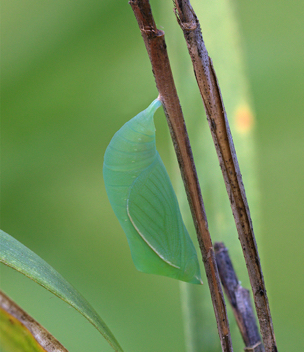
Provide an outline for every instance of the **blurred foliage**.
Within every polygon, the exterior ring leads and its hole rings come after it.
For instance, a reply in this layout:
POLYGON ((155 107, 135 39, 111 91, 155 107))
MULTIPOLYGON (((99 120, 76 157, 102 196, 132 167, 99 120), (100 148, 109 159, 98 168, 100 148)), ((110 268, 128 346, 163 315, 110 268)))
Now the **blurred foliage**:
MULTIPOLYGON (((111 209, 106 195, 102 177, 102 164, 104 151, 112 136, 122 124, 147 106, 157 95, 149 61, 132 10, 126 1, 59 1, 3 0, 2 4, 1 117, 2 126, 1 227, 44 259, 73 284, 89 301, 103 318, 126 351, 185 351, 178 285, 176 281, 137 272, 132 262, 126 239, 111 209)), ((303 289, 303 256, 294 246, 301 248, 304 244, 301 232, 304 163, 303 146, 303 44, 303 16, 304 6, 303 2, 245 2, 237 0, 236 5, 257 119, 256 132, 262 218, 259 237, 259 246, 279 350, 304 350, 302 335, 303 318, 299 307, 303 289)), ((108 345, 85 319, 50 294, 11 269, 1 266, 1 288, 45 327, 71 351, 112 351, 108 345)), ((168 133, 163 113, 157 111, 156 118, 158 148, 166 164, 170 159, 168 133)), ((162 15, 160 6, 163 0, 151 1, 159 27, 165 30, 169 54, 178 58, 178 54, 171 50, 171 43, 183 37, 170 37, 170 28, 166 22, 166 16, 174 16, 172 11, 162 15)), ((174 66, 174 71, 183 69, 182 62, 180 67, 174 66)), ((198 94, 196 87, 192 87, 193 94, 198 94)), ((201 107, 193 107, 194 111, 199 111, 201 107)))
POLYGON ((88 320, 103 336, 117 352, 123 352, 115 337, 102 319, 94 309, 88 302, 74 287, 46 262, 28 248, 11 236, 0 230, 0 262, 16 270, 40 285, 67 303, 74 308, 88 320))

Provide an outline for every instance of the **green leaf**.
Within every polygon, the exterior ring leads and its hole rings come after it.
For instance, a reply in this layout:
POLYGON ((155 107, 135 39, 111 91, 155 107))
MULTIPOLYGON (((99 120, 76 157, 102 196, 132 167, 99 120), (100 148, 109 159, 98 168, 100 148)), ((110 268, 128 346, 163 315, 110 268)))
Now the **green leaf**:
POLYGON ((0 262, 1 262, 25 275, 45 288, 69 304, 82 314, 104 337, 116 352, 121 352, 123 351, 116 339, 105 323, 82 295, 57 272, 53 268, 37 255, 15 239, 0 229, 0 262))
POLYGON ((68 350, 63 346, 46 330, 36 321, 23 310, 14 302, 2 292, 0 290, 0 342, 1 352, 49 352, 53 351, 60 352, 68 352, 68 350))
POLYGON ((1 347, 3 352, 40 352, 45 351, 38 343, 34 338, 27 328, 11 315, 0 308, 0 339, 1 347))

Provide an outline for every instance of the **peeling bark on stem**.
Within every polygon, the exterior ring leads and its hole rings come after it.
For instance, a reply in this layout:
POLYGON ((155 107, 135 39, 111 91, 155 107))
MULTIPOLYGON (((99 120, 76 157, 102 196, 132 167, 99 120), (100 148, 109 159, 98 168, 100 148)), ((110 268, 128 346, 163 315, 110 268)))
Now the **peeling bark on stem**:
POLYGON ((251 303, 249 290, 242 287, 235 272, 227 249, 223 242, 217 242, 214 244, 216 260, 222 284, 231 306, 239 329, 246 347, 245 351, 252 350, 256 352, 265 352, 264 346, 261 342, 255 317, 251 303))
POLYGON ((189 0, 174 0, 175 4, 175 11, 179 25, 183 31, 193 65, 196 78, 203 100, 209 125, 219 160, 231 206, 248 271, 261 331, 266 352, 276 352, 277 348, 269 305, 259 256, 246 195, 230 129, 215 72, 203 40, 199 22, 190 4, 189 0))
POLYGON ((133 10, 141 31, 152 66, 152 68, 158 90, 162 101, 174 146, 183 179, 200 247, 205 268, 212 300, 222 347, 222 351, 233 352, 231 341, 229 326, 223 294, 221 286, 207 221, 202 198, 187 132, 180 104, 176 90, 166 49, 164 37, 164 32, 157 29, 152 15, 150 5, 148 0, 130 0, 130 4, 133 10))

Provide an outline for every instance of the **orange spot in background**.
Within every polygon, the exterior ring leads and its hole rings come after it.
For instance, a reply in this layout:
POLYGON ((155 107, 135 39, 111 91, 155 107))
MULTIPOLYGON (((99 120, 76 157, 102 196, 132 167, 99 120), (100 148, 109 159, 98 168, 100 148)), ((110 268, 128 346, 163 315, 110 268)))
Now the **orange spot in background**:
POLYGON ((252 130, 252 129, 254 125, 254 117, 249 107, 250 106, 245 105, 238 108, 235 115, 235 122, 236 130, 241 133, 247 133, 252 130))

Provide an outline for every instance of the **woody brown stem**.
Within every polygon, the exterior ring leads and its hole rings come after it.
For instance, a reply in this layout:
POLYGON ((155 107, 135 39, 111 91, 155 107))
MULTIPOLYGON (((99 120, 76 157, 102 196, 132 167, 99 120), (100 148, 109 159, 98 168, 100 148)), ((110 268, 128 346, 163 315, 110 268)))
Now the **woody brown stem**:
POLYGON ((214 252, 210 235, 204 206, 189 140, 179 100, 174 83, 165 43, 164 32, 157 29, 152 14, 150 5, 148 0, 130 0, 130 4, 133 10, 139 26, 152 66, 157 88, 160 94, 170 131, 181 172, 185 187, 193 219, 195 226, 205 268, 214 309, 222 348, 222 351, 233 351, 232 347, 229 327, 224 299, 216 263, 214 252))
POLYGON ((269 305, 259 256, 246 195, 230 129, 222 99, 220 90, 214 69, 203 40, 199 22, 191 5, 189 0, 174 0, 177 19, 180 26, 183 31, 193 65, 196 78, 204 104, 209 125, 219 160, 231 206, 248 271, 261 331, 266 352, 276 352, 277 348, 269 305))

